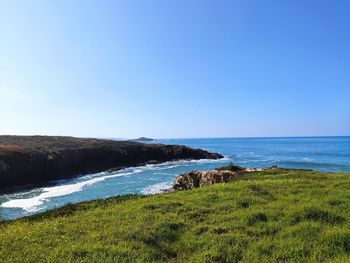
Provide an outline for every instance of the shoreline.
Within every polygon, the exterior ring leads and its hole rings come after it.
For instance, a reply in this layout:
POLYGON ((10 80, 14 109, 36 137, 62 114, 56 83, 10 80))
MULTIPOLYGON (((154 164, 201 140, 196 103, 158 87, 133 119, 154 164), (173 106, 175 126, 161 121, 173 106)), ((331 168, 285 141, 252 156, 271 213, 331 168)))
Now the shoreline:
MULTIPOLYGON (((226 168, 230 166, 219 167, 212 170, 198 170, 187 173, 183 173, 178 175, 172 182, 172 186, 167 188, 161 189, 157 192, 151 193, 137 193, 123 194, 101 198, 94 199, 83 201, 73 202, 64 204, 64 205, 49 209, 38 212, 34 212, 31 214, 9 219, 0 218, 0 222, 8 222, 34 217, 39 217, 43 214, 50 213, 55 213, 54 211, 58 210, 65 209, 65 207, 77 206, 91 203, 96 202, 107 202, 108 200, 112 200, 121 198, 122 199, 126 198, 130 196, 140 197, 144 197, 156 195, 160 195, 184 191, 189 191, 200 188, 205 187, 216 184, 223 184, 232 183, 232 180, 217 182, 213 182, 202 186, 185 189, 174 189, 174 185, 176 184, 176 179, 179 177, 190 174, 194 172, 207 172, 220 171, 227 172, 226 168)), ((246 168, 240 167, 242 173, 237 176, 234 180, 241 179, 245 176, 256 173, 259 174, 265 172, 279 173, 284 172, 309 172, 321 174, 350 174, 348 173, 325 172, 321 172, 309 169, 300 169, 286 168, 276 167, 254 168, 246 168)), ((145 167, 149 166, 153 166, 176 163, 176 161, 170 161, 166 162, 157 164, 150 164, 142 165, 145 167)), ((209 159, 203 159, 199 160, 180 160, 180 162, 192 162, 208 160, 209 159)), ((137 168, 142 166, 136 166, 138 167, 128 167, 123 169, 137 168)), ((22 199, 14 199, 9 201, 9 202, 18 200, 22 199)), ((238 166, 233 166, 235 170, 238 166)), ((33 197, 33 199, 37 199, 37 197, 33 197)), ((89 175, 85 175, 81 177, 88 176, 89 175)), ((124 170, 122 169, 117 171, 124 170)))
MULTIPOLYGON (((73 207, 88 206, 95 203, 107 203, 116 201, 117 202, 121 201, 125 201, 136 198, 147 198, 153 196, 172 194, 179 192, 192 192, 193 190, 204 189, 216 185, 222 185, 235 184, 231 181, 226 182, 222 182, 209 184, 201 187, 184 190, 174 190, 173 187, 169 188, 161 189, 158 193, 139 194, 141 193, 133 194, 128 194, 112 196, 108 197, 70 203, 51 209, 45 210, 41 212, 31 214, 18 217, 11 219, 4 219, 0 218, 0 227, 9 223, 16 221, 24 221, 41 218, 45 218, 52 215, 59 214, 69 209, 76 209, 73 207)), ((295 169, 291 168, 269 167, 263 168, 243 168, 247 170, 244 175, 250 174, 254 176, 264 175, 268 173, 272 175, 274 174, 278 175, 282 173, 295 173, 299 172, 315 174, 327 176, 334 175, 346 175, 350 173, 326 172, 321 172, 309 169, 295 169)), ((237 179, 249 180, 251 178, 244 178, 244 176, 239 176, 237 179)), ((213 170, 207 170, 201 172, 209 172, 213 170)), ((218 169, 219 170, 223 168, 221 167, 214 169, 214 170, 218 169)), ((185 173, 178 176, 184 175, 189 173, 185 173)), ((173 185, 176 183, 174 178, 173 185)))
POLYGON ((30 188, 36 185, 44 185, 56 180, 74 178, 80 175, 109 171, 117 171, 124 168, 167 162, 167 161, 209 159, 220 159, 224 157, 220 154, 207 152, 201 149, 196 149, 181 145, 151 144, 145 144, 136 142, 124 141, 117 141, 68 137, 36 136, 0 136, 0 193, 7 193, 16 191, 19 189, 30 188))
MULTIPOLYGON (((115 169, 94 174, 88 174, 77 177, 64 180, 60 180, 52 181, 36 188, 22 189, 15 192, 2 195, 3 199, 1 203, 1 208, 5 209, 10 212, 2 219, 15 218, 20 218, 27 215, 40 213, 46 210, 50 210, 71 203, 81 202, 83 200, 72 200, 69 202, 65 202, 55 207, 46 207, 46 202, 50 203, 53 198, 62 198, 87 190, 94 185, 99 184, 106 180, 115 180, 114 178, 127 176, 124 178, 135 175, 136 176, 134 180, 140 180, 141 178, 139 174, 149 171, 154 171, 167 169, 184 165, 198 165, 209 164, 215 166, 217 162, 224 166, 227 158, 214 160, 212 159, 186 160, 179 160, 148 164, 130 167, 115 169), (15 212, 13 216, 11 214, 11 209, 20 209, 24 210, 20 213, 15 212)), ((103 199, 112 196, 135 194, 147 195, 153 193, 148 193, 149 190, 154 193, 159 192, 157 191, 153 192, 153 185, 151 180, 140 192, 119 193, 96 198, 87 199, 83 202, 98 199, 103 199)))

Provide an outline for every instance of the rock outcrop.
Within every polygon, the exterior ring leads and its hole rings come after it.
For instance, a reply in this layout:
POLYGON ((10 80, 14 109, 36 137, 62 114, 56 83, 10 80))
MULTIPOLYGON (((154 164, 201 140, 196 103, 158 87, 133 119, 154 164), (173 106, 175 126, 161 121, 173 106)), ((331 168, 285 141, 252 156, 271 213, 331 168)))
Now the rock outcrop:
POLYGON ((237 177, 239 173, 231 171, 225 170, 212 170, 210 171, 193 171, 189 173, 185 173, 180 175, 176 177, 173 187, 174 190, 186 190, 201 187, 205 185, 209 185, 211 184, 228 182, 232 180, 237 177))
POLYGON ((99 172, 109 170, 115 170, 127 167, 136 166, 152 163, 152 164, 169 161, 192 159, 218 159, 223 157, 218 154, 209 152, 199 149, 195 149, 184 146, 174 145, 152 144, 148 144, 126 141, 118 141, 94 139, 66 137, 46 136, 0 136, 0 192, 8 191, 7 187, 21 186, 29 184, 38 184, 45 183, 51 180, 70 178, 78 175, 99 172))
POLYGON ((173 190, 187 190, 217 183, 225 183, 233 180, 242 175, 246 173, 259 171, 263 171, 263 168, 244 168, 237 166, 230 165, 230 166, 218 168, 213 170, 205 171, 194 171, 187 173, 182 174, 176 177, 173 186, 173 190))

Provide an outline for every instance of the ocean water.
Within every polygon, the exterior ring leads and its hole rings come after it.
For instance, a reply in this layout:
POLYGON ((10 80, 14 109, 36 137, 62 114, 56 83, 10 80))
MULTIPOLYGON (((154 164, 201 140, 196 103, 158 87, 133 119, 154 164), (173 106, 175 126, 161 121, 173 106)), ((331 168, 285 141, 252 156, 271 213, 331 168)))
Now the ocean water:
POLYGON ((204 160, 169 162, 157 165, 150 165, 125 169, 114 173, 102 173, 83 175, 73 179, 56 181, 53 185, 5 195, 0 195, 0 219, 12 219, 29 215, 62 206, 66 204, 126 194, 158 194, 162 189, 170 187, 176 176, 181 173, 201 169, 211 169, 232 163, 246 167, 268 167, 274 165, 287 168, 297 168, 312 169, 325 172, 350 172, 350 137, 299 137, 297 138, 231 138, 209 139, 168 139, 160 140, 156 142, 167 144, 181 144, 222 154, 226 158, 219 160, 204 160))

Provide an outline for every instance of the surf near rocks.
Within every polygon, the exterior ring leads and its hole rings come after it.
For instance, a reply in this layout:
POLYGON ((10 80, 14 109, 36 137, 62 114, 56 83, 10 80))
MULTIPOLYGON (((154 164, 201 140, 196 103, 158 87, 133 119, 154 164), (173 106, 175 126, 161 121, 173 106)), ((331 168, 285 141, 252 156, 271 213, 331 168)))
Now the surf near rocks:
POLYGON ((147 144, 135 142, 106 140, 87 138, 81 138, 54 136, 0 136, 0 192, 12 191, 10 187, 26 186, 40 184, 44 184, 52 180, 71 178, 80 175, 105 171, 109 169, 116 170, 123 168, 144 165, 148 163, 155 164, 170 161, 208 159, 219 159, 223 157, 220 154, 212 153, 202 150, 179 145, 147 144))

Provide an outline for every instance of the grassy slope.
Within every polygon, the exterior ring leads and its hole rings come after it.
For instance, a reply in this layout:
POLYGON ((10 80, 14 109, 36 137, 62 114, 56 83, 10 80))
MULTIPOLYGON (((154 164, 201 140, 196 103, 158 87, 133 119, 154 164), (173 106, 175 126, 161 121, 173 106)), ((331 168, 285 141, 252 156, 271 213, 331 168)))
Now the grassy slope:
POLYGON ((36 216, 5 223, 0 228, 0 262, 39 262, 43 261, 60 262, 89 262, 93 261, 110 262, 150 262, 154 261, 209 262, 235 262, 240 260, 246 262, 350 262, 350 174, 326 174, 302 171, 271 170, 264 172, 257 172, 232 183, 216 185, 194 190, 151 196, 133 196, 103 200, 72 205, 36 216))

